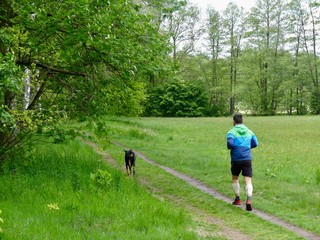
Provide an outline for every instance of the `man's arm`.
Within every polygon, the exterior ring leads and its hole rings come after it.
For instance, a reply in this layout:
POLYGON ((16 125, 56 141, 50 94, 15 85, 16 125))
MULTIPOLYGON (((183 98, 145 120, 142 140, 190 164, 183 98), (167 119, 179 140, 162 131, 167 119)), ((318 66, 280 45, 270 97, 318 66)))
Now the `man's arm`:
POLYGON ((253 148, 257 147, 259 143, 258 144, 258 140, 255 135, 253 135, 251 141, 251 148, 253 148))
POLYGON ((232 149, 234 145, 234 136, 230 133, 228 133, 227 136, 227 147, 228 149, 232 149))

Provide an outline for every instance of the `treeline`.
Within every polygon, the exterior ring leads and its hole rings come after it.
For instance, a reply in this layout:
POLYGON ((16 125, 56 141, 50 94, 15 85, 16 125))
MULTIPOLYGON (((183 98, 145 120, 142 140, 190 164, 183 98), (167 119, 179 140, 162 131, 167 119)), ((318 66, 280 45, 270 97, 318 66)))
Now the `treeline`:
POLYGON ((221 115, 232 114, 236 111, 245 111, 255 115, 296 114, 300 115, 309 113, 320 114, 319 68, 320 40, 320 2, 311 0, 294 0, 280 1, 258 0, 253 8, 247 11, 233 3, 229 3, 228 7, 222 12, 215 11, 214 6, 207 8, 204 18, 200 18, 200 10, 191 5, 186 5, 171 13, 162 25, 162 29, 169 33, 173 48, 172 55, 174 64, 179 67, 176 76, 182 80, 201 82, 205 88, 208 98, 207 105, 209 115, 221 115))
POLYGON ((231 3, 223 13, 217 12, 213 7, 208 9, 205 20, 201 19, 199 9, 184 0, 86 0, 30 1, 0 0, 0 164, 12 153, 44 136, 53 136, 56 142, 65 140, 65 131, 56 124, 67 118, 92 118, 107 114, 134 116, 157 116, 172 117, 215 116, 228 115, 239 110, 259 115, 273 115, 279 113, 297 114, 320 113, 319 80, 319 44, 320 14, 318 2, 303 0, 281 1, 258 0, 257 5, 248 12, 231 3))

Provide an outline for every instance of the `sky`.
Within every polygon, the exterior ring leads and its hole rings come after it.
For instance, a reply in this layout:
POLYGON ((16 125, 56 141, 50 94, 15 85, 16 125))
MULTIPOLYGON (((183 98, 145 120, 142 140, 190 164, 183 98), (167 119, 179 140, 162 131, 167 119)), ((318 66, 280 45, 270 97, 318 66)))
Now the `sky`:
POLYGON ((256 0, 189 0, 189 2, 194 4, 201 8, 202 12, 205 12, 206 9, 208 5, 209 5, 215 8, 215 10, 219 11, 223 11, 227 6, 230 3, 228 2, 233 2, 237 4, 240 7, 244 7, 246 11, 247 10, 248 10, 255 5, 256 0))

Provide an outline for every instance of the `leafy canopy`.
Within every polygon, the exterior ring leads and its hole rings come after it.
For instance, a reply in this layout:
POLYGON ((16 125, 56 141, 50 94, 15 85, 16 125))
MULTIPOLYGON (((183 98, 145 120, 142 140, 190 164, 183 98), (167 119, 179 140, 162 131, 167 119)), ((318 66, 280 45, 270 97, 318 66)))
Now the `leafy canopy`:
POLYGON ((145 82, 152 76, 156 78, 171 68, 167 64, 168 51, 166 38, 159 34, 156 28, 151 24, 152 17, 140 11, 140 6, 129 0, 64 0, 52 1, 3 0, 0 4, 0 113, 0 163, 4 155, 23 143, 23 139, 30 143, 30 137, 37 133, 51 133, 52 127, 64 117, 77 116, 96 116, 110 112, 114 114, 137 115, 142 112, 141 103, 145 98, 145 82))

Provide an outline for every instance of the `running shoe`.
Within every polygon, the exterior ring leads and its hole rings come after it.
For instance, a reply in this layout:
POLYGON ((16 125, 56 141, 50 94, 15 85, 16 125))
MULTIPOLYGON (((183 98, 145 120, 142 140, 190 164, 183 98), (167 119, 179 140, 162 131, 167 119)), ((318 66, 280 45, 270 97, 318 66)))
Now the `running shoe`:
POLYGON ((247 200, 246 203, 246 210, 248 211, 252 211, 252 205, 251 200, 247 200))
POLYGON ((241 205, 241 200, 239 199, 235 199, 233 203, 231 204, 236 205, 241 205))

